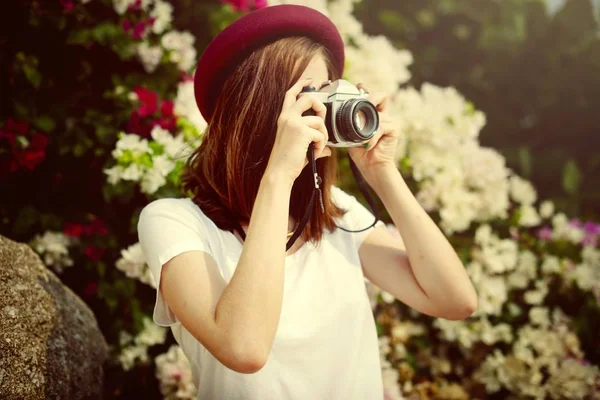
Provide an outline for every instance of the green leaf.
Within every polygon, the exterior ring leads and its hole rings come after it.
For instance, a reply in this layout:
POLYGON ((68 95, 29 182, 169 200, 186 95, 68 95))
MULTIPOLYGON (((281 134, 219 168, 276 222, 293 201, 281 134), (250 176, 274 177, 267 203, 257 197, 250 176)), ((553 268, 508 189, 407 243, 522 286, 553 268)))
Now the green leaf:
POLYGON ((71 31, 67 39, 67 44, 79 45, 90 44, 92 36, 92 31, 89 29, 82 29, 80 30, 75 30, 71 31))
POLYGON ((148 146, 152 151, 153 155, 157 156, 163 154, 164 152, 164 147, 162 144, 153 141, 149 143, 148 146))
POLYGON ((100 24, 93 28, 92 33, 92 37, 98 42, 102 44, 107 44, 113 39, 119 36, 122 32, 122 30, 114 24, 109 22, 104 23, 100 24))
POLYGON ((35 126, 42 130, 46 132, 50 132, 55 129, 56 124, 54 120, 48 116, 40 116, 34 122, 35 126))
POLYGON ((37 69, 29 65, 24 65, 23 67, 23 71, 27 79, 32 85, 36 89, 40 87, 42 77, 41 76, 41 75, 37 69))
POLYGON ((563 169, 562 184, 563 188, 568 194, 573 195, 578 192, 581 185, 581 174, 577 165, 574 160, 569 160, 565 165, 563 169))

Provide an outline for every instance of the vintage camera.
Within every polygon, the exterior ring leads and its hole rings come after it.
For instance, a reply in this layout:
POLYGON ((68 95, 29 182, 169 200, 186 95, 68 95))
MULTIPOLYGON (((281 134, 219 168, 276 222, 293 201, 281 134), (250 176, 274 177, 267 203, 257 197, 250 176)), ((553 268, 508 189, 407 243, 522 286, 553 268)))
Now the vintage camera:
MULTIPOLYGON (((340 79, 333 82, 329 81, 323 83, 322 87, 317 91, 315 87, 305 86, 299 96, 309 93, 314 95, 325 104, 327 111, 325 122, 329 137, 327 145, 333 147, 354 147, 363 145, 373 137, 379 126, 379 116, 375 105, 366 99, 369 93, 345 80, 340 79)), ((302 115, 317 115, 312 109, 302 115)))

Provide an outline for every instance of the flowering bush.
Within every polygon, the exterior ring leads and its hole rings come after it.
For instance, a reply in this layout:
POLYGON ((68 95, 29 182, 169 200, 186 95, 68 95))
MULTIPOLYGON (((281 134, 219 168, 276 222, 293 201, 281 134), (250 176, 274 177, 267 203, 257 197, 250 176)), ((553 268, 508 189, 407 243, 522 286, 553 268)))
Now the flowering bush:
MULTIPOLYGON (((196 392, 187 360, 168 332, 150 321, 156 287, 139 246, 135 229, 140 209, 154 198, 182 195, 179 185, 185 159, 200 142, 206 125, 195 104, 191 76, 197 53, 194 34, 173 29, 174 4, 163 0, 61 1, 22 6, 34 28, 49 33, 73 61, 65 72, 37 45, 26 41, 12 55, 12 116, 0 121, 0 183, 10 185, 10 201, 0 207, 3 232, 15 239, 29 241, 45 263, 92 307, 113 350, 113 361, 107 372, 106 390, 114 397, 139 395, 137 381, 155 377, 163 398, 193 399, 196 392)), ((382 370, 387 399, 412 398, 468 399, 473 398, 591 399, 600 385, 598 330, 600 326, 600 225, 568 218, 549 201, 539 201, 534 186, 510 170, 500 152, 480 146, 478 138, 486 116, 454 89, 424 83, 419 89, 408 86, 412 53, 395 48, 384 36, 368 36, 352 13, 356 0, 307 0, 298 2, 325 12, 336 23, 347 44, 346 80, 363 83, 372 91, 391 91, 390 106, 402 136, 398 150, 398 166, 424 208, 439 222, 460 255, 479 294, 479 310, 465 321, 449 321, 420 315, 366 282, 379 329, 382 370)), ((263 2, 230 1, 205 8, 217 30, 240 13, 267 5, 263 2)), ((351 176, 343 164, 342 183, 351 176)))

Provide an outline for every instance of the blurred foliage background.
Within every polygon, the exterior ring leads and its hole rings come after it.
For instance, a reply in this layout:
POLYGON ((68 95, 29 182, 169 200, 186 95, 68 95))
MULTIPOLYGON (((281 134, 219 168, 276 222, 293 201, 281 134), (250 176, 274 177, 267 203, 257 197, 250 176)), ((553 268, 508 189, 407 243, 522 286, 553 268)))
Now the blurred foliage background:
POLYGON ((600 4, 586 0, 554 1, 547 2, 526 0, 481 1, 473 0, 365 0, 357 6, 357 18, 363 22, 366 33, 385 35, 400 48, 412 51, 414 61, 411 67, 413 86, 428 82, 443 86, 454 86, 487 115, 487 124, 480 134, 482 145, 496 148, 506 157, 508 166, 534 183, 541 198, 552 198, 559 208, 569 213, 597 219, 600 212, 600 80, 600 35, 596 21, 600 13, 600 4))

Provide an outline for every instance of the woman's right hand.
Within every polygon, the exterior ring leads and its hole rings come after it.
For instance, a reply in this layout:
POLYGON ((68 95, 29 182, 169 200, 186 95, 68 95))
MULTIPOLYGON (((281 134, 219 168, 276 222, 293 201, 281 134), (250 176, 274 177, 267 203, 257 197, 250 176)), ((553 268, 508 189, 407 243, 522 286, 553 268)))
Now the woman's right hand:
POLYGON ((281 112, 278 119, 276 136, 274 144, 265 173, 273 173, 281 175, 292 184, 307 164, 307 151, 310 143, 314 143, 315 159, 332 155, 331 149, 326 146, 328 139, 328 133, 324 121, 326 113, 326 106, 312 94, 306 94, 297 99, 303 88, 311 84, 312 79, 302 79, 292 86, 286 93, 281 112), (311 109, 318 115, 303 116, 302 114, 311 109))

